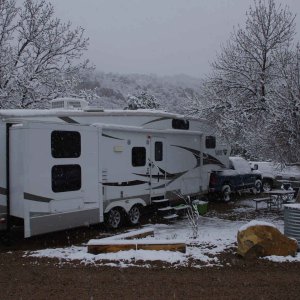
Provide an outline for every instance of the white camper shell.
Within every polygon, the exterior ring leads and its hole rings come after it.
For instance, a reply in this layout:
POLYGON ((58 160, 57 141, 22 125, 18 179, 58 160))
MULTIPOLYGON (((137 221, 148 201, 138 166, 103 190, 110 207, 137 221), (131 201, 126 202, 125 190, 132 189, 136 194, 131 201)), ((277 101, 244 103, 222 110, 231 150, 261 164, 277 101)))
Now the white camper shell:
POLYGON ((61 105, 55 100, 54 109, 46 110, 0 110, 0 218, 2 225, 12 216, 24 219, 24 237, 102 222, 107 214, 113 222, 118 223, 119 214, 128 216, 132 223, 137 223, 141 207, 148 207, 157 199, 175 199, 179 195, 199 195, 207 192, 210 172, 228 166, 229 148, 216 140, 214 131, 203 120, 187 119, 182 116, 161 111, 139 110, 135 111, 121 110, 105 110, 87 107, 80 99, 76 105, 76 99, 68 99, 73 103, 69 104, 64 98, 61 105))

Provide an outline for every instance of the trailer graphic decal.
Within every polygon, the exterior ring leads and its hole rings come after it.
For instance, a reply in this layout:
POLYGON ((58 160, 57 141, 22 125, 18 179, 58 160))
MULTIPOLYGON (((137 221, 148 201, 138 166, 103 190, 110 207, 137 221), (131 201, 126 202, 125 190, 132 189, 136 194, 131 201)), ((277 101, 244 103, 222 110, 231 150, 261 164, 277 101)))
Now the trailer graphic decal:
POLYGON ((61 117, 58 118, 60 119, 67 123, 74 124, 80 124, 80 123, 69 117, 65 116, 61 117))
POLYGON ((102 133, 102 136, 105 137, 119 140, 124 140, 124 139, 116 137, 115 137, 102 133))
POLYGON ((175 173, 171 174, 164 170, 159 167, 158 166, 159 171, 163 174, 153 175, 152 176, 149 174, 144 174, 132 173, 135 175, 146 177, 150 178, 151 177, 155 179, 170 180, 169 182, 161 184, 161 185, 154 187, 151 188, 153 189, 157 189, 162 188, 169 185, 177 179, 187 173, 189 170, 177 173, 175 173))
MULTIPOLYGON (((222 163, 216 158, 211 155, 207 154, 208 153, 203 153, 203 165, 212 164, 218 165, 225 168, 225 165, 222 163)), ((181 148, 191 152, 193 154, 197 161, 197 165, 193 168, 196 168, 200 166, 201 158, 201 152, 197 150, 186 147, 174 145, 172 145, 170 146, 181 148)))
POLYGON ((175 173, 171 174, 164 170, 159 167, 158 166, 159 171, 163 174, 152 175, 152 177, 150 174, 146 174, 132 173, 135 175, 149 178, 151 177, 155 179, 160 179, 173 180, 173 181, 179 177, 183 175, 187 172, 190 170, 188 170, 183 172, 175 173))
POLYGON ((171 146, 183 149, 188 151, 192 153, 196 159, 197 163, 195 167, 194 168, 194 169, 200 166, 201 162, 200 156, 201 152, 198 150, 197 150, 190 148, 182 146, 175 145, 171 145, 171 146))
POLYGON ((160 117, 162 118, 155 119, 150 121, 143 124, 142 125, 142 126, 152 123, 161 121, 166 120, 173 119, 169 117, 160 117))
MULTIPOLYGON (((169 185, 174 182, 174 181, 188 172, 189 171, 185 171, 183 172, 172 174, 173 178, 168 182, 166 184, 162 184, 159 186, 153 187, 152 190, 157 189, 159 189, 169 185)), ((169 177, 168 179, 170 179, 169 177)))
POLYGON ((118 186, 122 187, 131 186, 139 185, 143 184, 148 183, 147 181, 135 180, 131 180, 133 181, 117 182, 108 182, 102 183, 103 185, 108 186, 118 186))
POLYGON ((32 194, 28 193, 24 193, 24 199, 34 201, 41 202, 45 202, 47 203, 53 200, 55 200, 50 198, 45 197, 32 194))
POLYGON ((211 164, 215 164, 220 166, 224 168, 225 168, 225 165, 222 163, 216 158, 206 153, 203 153, 203 163, 204 165, 211 164))

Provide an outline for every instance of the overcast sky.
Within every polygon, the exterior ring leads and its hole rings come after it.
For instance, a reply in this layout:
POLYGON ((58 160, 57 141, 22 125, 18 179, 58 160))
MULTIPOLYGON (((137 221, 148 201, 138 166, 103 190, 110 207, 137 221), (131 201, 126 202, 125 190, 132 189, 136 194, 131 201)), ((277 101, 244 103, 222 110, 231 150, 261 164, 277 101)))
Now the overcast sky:
MULTIPOLYGON (((50 0, 54 5, 56 14, 65 21, 70 20, 74 26, 81 26, 86 29, 86 35, 91 39, 87 55, 94 64, 98 70, 106 72, 155 74, 162 75, 184 74, 201 77, 210 70, 209 62, 213 60, 222 43, 228 39, 233 29, 237 24, 243 25, 245 20, 245 13, 253 1, 249 0, 84 0, 50 0)), ((299 15, 296 19, 297 25, 297 35, 296 39, 300 41, 300 0, 281 0, 282 5, 288 5, 291 11, 299 15)))

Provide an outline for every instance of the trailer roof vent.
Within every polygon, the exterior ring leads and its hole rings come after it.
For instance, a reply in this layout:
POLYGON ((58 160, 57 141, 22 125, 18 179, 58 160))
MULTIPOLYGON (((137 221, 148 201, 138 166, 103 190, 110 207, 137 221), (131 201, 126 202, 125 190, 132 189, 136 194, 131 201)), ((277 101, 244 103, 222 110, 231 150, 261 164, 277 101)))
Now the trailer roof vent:
POLYGON ((85 108, 84 111, 87 112, 104 112, 104 111, 103 107, 93 106, 89 106, 85 108))
POLYGON ((51 101, 50 100, 51 108, 52 109, 67 109, 82 110, 88 107, 88 102, 82 99, 72 98, 58 98, 51 101))

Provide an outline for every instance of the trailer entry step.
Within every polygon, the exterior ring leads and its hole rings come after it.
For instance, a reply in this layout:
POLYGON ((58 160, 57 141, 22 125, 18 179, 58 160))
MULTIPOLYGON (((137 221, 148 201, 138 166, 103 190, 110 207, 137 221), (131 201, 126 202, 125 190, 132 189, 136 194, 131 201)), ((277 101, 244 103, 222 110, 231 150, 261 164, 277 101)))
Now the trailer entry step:
POLYGON ((173 210, 173 207, 169 206, 160 208, 156 209, 159 211, 166 211, 173 210))
POLYGON ((173 215, 164 216, 163 219, 168 220, 176 219, 178 216, 177 214, 171 214, 173 215))
POLYGON ((188 205, 179 205, 181 206, 176 206, 172 208, 176 211, 178 211, 190 208, 190 206, 188 205))
POLYGON ((160 199, 158 200, 152 200, 152 203, 162 203, 167 202, 170 200, 168 199, 160 199))

